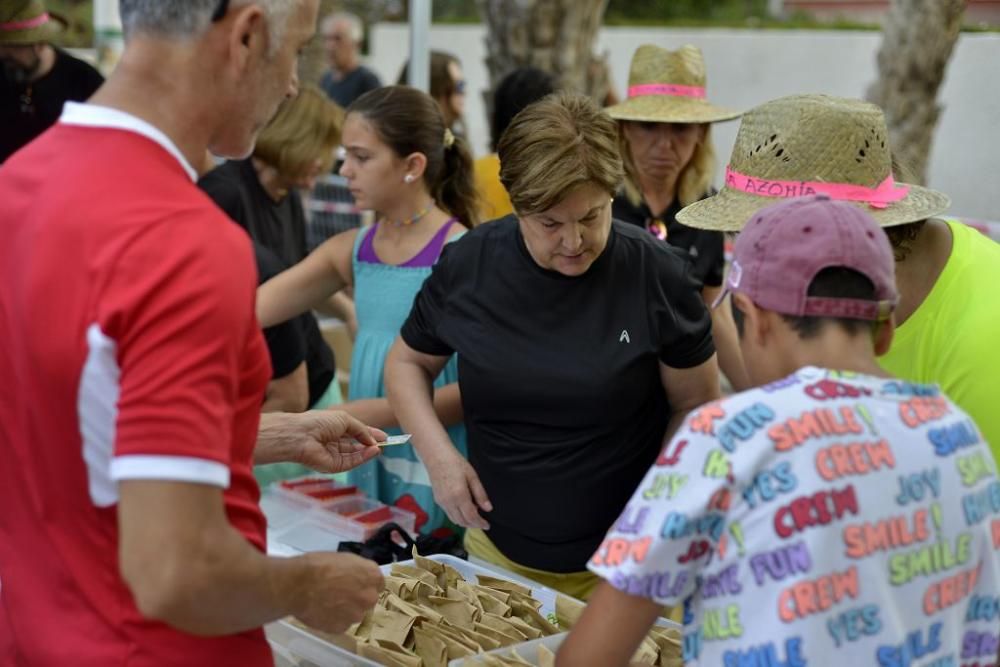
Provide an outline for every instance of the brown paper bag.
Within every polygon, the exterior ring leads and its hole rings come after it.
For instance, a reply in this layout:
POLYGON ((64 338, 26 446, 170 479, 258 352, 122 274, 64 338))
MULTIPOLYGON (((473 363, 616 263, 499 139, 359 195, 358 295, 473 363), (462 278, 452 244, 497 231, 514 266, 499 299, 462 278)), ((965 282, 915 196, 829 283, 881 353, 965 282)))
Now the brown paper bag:
POLYGON ((373 626, 373 611, 366 612, 366 613, 361 622, 360 622, 349 627, 345 633, 359 640, 365 641, 370 637, 373 626))
POLYGON ((423 583, 418 579, 389 575, 384 578, 385 584, 385 590, 394 594, 405 600, 410 601, 414 600, 416 587, 423 583))
POLYGON ((499 616, 505 617, 510 615, 512 611, 512 607, 495 597, 481 592, 477 592, 477 600, 481 608, 484 612, 493 613, 499 616))
POLYGON ((390 642, 404 647, 409 641, 411 631, 418 617, 389 609, 376 608, 373 613, 373 620, 374 626, 370 636, 373 641, 381 646, 383 641, 390 642))
POLYGON ((537 651, 538 667, 555 667, 555 654, 549 648, 542 644, 540 644, 537 651))
POLYGON ((387 598, 385 604, 386 608, 397 611, 404 614, 424 619, 434 624, 442 623, 443 615, 433 609, 426 606, 419 606, 409 603, 394 595, 390 594, 387 598))
POLYGON ((474 643, 479 646, 481 650, 486 651, 494 650, 501 647, 500 642, 492 637, 473 629, 457 628, 453 629, 466 638, 469 642, 474 643))
MULTIPOLYGON (((516 601, 513 608, 513 613, 524 621, 537 628, 541 631, 544 636, 551 636, 560 632, 560 628, 555 626, 538 611, 534 608, 523 604, 516 601)), ((558 599, 557 601, 557 615, 558 613, 558 599)))
POLYGON ((480 622, 477 622, 474 627, 475 631, 497 641, 501 647, 511 646, 521 642, 517 637, 495 629, 480 622))
POLYGON ((631 658, 631 664, 649 665, 654 666, 659 662, 659 649, 655 642, 648 637, 644 637, 638 648, 631 658))
POLYGON ((508 604, 520 603, 533 608, 537 610, 541 608, 542 602, 529 595, 522 594, 515 591, 516 592, 511 592, 511 597, 508 604))
POLYGON ((464 579, 459 571, 447 564, 442 564, 444 568, 444 575, 446 587, 449 586, 455 586, 458 581, 464 581, 464 579))
POLYGON ((477 575, 479 584, 488 588, 508 592, 515 592, 530 597, 531 593, 530 588, 508 580, 485 575, 477 575))
POLYGON ((556 615, 560 628, 564 630, 570 630, 577 622, 585 607, 584 603, 563 595, 558 595, 556 599, 556 615))
POLYGON ((448 649, 446 643, 440 638, 420 627, 413 628, 414 646, 414 651, 423 661, 425 667, 446 667, 449 659, 448 649))
POLYGON ((453 597, 453 592, 458 595, 474 606, 482 613, 485 611, 483 606, 476 591, 468 582, 462 580, 457 582, 454 587, 448 587, 448 597, 453 597))
POLYGON ((543 636, 542 630, 531 625, 517 616, 506 617, 505 620, 512 625, 528 639, 536 639, 543 636))
POLYGON ((464 600, 456 600, 440 596, 430 596, 429 600, 434 610, 442 615, 453 625, 460 627, 472 629, 478 610, 472 605, 464 600))
POLYGON ((394 651, 375 644, 361 644, 358 648, 358 655, 375 661, 382 665, 390 667, 421 667, 422 662, 420 658, 414 655, 409 655, 406 653, 394 651))
POLYGON ((510 603, 511 596, 509 592, 502 591, 479 585, 475 585, 472 587, 476 590, 477 594, 484 594, 495 598, 506 604, 510 603))
POLYGON ((438 584, 437 577, 433 574, 423 569, 409 565, 403 565, 395 562, 391 567, 390 574, 393 576, 415 579, 422 581, 438 589, 438 584))
POLYGON ((518 644, 525 641, 529 638, 508 620, 494 614, 485 613, 480 620, 480 624, 484 625, 504 634, 514 637, 518 644))
POLYGON ((448 659, 452 660, 472 655, 479 653, 479 647, 475 645, 463 636, 443 626, 432 626, 428 625, 420 628, 423 632, 442 641, 445 645, 448 653, 448 659))

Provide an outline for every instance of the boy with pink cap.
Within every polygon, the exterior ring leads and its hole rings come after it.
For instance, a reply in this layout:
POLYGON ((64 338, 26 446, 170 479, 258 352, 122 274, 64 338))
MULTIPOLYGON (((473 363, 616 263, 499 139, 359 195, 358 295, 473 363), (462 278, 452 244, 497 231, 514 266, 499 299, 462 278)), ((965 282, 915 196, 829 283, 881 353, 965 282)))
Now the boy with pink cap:
POLYGON ((991 664, 997 654, 1000 577, 1000 484, 990 450, 972 420, 934 386, 913 384, 888 378, 875 359, 891 345, 896 294, 892 248, 876 222, 859 207, 820 195, 784 201, 755 213, 738 237, 727 284, 748 372, 757 388, 696 409, 663 451, 588 567, 605 579, 558 655, 558 665, 624 665, 665 606, 685 605, 684 664, 799 667, 807 664, 924 665, 991 664))

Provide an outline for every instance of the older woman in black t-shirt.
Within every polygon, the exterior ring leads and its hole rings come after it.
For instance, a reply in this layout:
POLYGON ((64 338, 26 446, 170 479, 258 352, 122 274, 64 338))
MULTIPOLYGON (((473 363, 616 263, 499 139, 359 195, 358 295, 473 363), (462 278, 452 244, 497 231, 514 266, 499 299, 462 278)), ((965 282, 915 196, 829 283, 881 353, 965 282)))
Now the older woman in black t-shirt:
POLYGON ((445 251, 420 293, 389 357, 385 376, 389 401, 428 470, 437 500, 453 521, 470 529, 465 540, 470 553, 576 596, 586 597, 595 580, 584 565, 687 410, 719 396, 718 375, 709 316, 688 262, 681 253, 634 226, 612 221, 610 204, 623 178, 615 122, 585 97, 562 93, 547 97, 517 115, 498 146, 502 179, 517 214, 475 229, 445 251), (460 387, 468 435, 469 462, 456 452, 432 407, 431 381, 454 351, 458 353, 460 387))
MULTIPOLYGON (((705 67, 701 51, 693 46, 683 46, 674 52, 651 44, 638 47, 632 59, 627 100, 606 109, 609 115, 619 121, 620 145, 625 171, 624 186, 613 204, 613 218, 644 228, 654 236, 684 251, 694 266, 693 274, 700 283, 706 304, 711 304, 721 291, 724 268, 724 238, 722 233, 690 228, 676 221, 676 214, 681 208, 715 193, 710 184, 716 164, 710 134, 710 123, 738 118, 740 112, 715 105, 705 99, 705 67)), ((712 312, 714 334, 722 370, 736 389, 748 388, 749 379, 743 366, 734 325, 728 307, 712 312)))

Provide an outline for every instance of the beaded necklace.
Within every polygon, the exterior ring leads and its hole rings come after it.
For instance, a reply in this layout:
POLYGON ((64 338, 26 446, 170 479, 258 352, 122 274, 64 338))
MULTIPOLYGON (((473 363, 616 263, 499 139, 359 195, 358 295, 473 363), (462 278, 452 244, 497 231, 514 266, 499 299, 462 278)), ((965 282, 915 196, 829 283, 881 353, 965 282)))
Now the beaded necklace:
POLYGON ((431 200, 429 204, 423 209, 408 219, 402 220, 390 220, 386 218, 380 219, 380 222, 399 227, 402 226, 408 226, 417 222, 427 215, 435 207, 435 201, 431 200))

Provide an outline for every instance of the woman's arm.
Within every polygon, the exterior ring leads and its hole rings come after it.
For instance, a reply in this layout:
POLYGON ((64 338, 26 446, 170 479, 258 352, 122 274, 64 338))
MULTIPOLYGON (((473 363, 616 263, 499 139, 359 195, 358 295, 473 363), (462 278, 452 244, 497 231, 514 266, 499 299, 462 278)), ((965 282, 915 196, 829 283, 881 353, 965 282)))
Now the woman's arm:
POLYGON ((665 443, 670 441, 683 422, 688 413, 699 406, 721 397, 716 355, 712 355, 708 360, 694 367, 682 369, 674 369, 661 362, 659 364, 661 381, 668 398, 671 414, 663 441, 665 443))
POLYGON ((464 527, 487 529, 490 525, 479 515, 479 509, 491 512, 492 506, 474 469, 455 448, 435 410, 432 391, 432 383, 450 357, 425 354, 412 349, 398 336, 386 360, 385 381, 388 400, 404 431, 413 434, 413 445, 429 473, 436 502, 442 507, 453 522, 464 527))
POLYGON ((712 318, 712 331, 718 357, 718 364, 735 391, 742 391, 750 388, 750 380, 743 363, 737 331, 728 304, 724 303, 713 309, 712 305, 722 290, 722 286, 705 286, 702 291, 703 298, 712 318))
POLYGON ((650 599, 629 595, 616 589, 605 581, 599 584, 580 618, 558 651, 556 662, 557 667, 610 667, 627 665, 648 632, 663 611, 663 607, 650 599))
POLYGON ((312 308, 352 282, 351 257, 357 230, 349 230, 327 240, 299 263, 264 283, 257 290, 257 313, 261 326, 265 328, 292 318, 312 308))
MULTIPOLYGON (((387 398, 370 398, 350 401, 340 405, 334 406, 334 409, 343 410, 363 422, 382 429, 399 427, 400 424, 387 398)), ((458 382, 434 389, 433 402, 434 411, 439 421, 446 427, 462 423, 463 415, 458 382)))
POLYGON ((272 412, 302 412, 309 408, 309 395, 308 380, 305 362, 301 362, 292 372, 282 377, 274 378, 269 382, 265 395, 265 400, 261 408, 261 413, 272 412))

